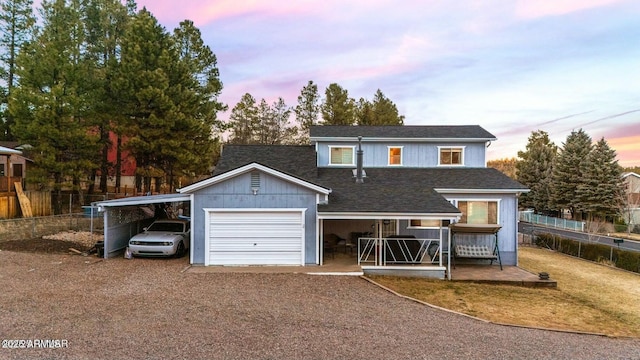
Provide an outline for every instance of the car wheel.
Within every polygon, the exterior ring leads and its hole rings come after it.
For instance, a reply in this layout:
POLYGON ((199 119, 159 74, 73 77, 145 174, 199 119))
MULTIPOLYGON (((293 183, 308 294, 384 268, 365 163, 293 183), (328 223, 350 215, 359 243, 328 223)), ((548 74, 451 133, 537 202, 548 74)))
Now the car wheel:
POLYGON ((183 242, 182 241, 178 244, 177 249, 175 255, 177 257, 182 257, 185 253, 185 247, 183 242))

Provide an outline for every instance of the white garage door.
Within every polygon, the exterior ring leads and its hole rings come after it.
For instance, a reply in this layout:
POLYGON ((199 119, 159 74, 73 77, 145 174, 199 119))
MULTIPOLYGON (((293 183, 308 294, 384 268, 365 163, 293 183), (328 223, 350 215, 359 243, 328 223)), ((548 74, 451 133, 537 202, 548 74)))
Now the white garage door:
POLYGON ((304 209, 274 209, 226 210, 212 210, 208 212, 208 244, 206 264, 211 265, 304 265, 304 209))

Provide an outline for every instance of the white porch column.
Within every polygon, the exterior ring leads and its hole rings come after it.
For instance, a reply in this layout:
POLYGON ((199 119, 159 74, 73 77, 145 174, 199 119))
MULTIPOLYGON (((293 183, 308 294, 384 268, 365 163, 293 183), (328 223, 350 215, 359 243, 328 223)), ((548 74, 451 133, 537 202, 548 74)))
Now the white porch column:
POLYGON ((451 244, 451 233, 452 233, 451 229, 449 229, 448 234, 448 238, 447 257, 447 276, 448 280, 451 280, 451 251, 452 253, 451 244))

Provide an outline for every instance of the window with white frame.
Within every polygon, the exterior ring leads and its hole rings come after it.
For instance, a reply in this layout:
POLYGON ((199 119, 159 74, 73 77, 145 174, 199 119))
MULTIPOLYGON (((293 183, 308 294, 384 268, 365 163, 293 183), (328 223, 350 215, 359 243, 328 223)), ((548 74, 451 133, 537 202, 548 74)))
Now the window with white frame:
POLYGON ((402 165, 402 147, 394 146, 395 147, 389 146, 388 149, 388 165, 393 165, 397 166, 402 165))
POLYGON ((462 212, 462 216, 459 221, 459 223, 474 224, 498 224, 498 201, 477 201, 458 201, 457 204, 458 209, 462 212))
POLYGON ((463 159, 464 147, 439 147, 439 165, 463 165, 464 163, 463 159))
POLYGON ((354 147, 329 147, 330 151, 330 156, 329 165, 354 165, 354 147))
POLYGON ((414 220, 409 220, 409 224, 408 229, 437 229, 443 226, 445 227, 449 225, 450 221, 448 220, 431 219, 427 220, 423 219, 412 219, 414 220))

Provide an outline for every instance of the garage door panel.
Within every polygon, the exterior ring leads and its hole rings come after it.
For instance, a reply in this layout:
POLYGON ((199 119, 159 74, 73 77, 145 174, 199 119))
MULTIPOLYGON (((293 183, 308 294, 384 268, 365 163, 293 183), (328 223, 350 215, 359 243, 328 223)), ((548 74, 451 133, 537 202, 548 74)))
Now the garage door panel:
POLYGON ((304 227, 304 220, 302 211, 278 211, 268 210, 246 211, 220 211, 209 213, 209 264, 216 265, 303 265, 304 227))
POLYGON ((216 233, 211 235, 216 237, 213 239, 222 238, 229 238, 262 237, 266 238, 273 237, 300 237, 302 233, 301 225, 299 224, 291 226, 286 226, 278 227, 272 224, 271 226, 265 227, 255 226, 243 228, 222 226, 218 227, 214 227, 216 233))
MULTIPOLYGON (((215 265, 299 265, 300 263, 299 253, 284 253, 280 252, 262 253, 232 252, 223 257, 220 257, 216 260, 215 265)), ((220 255, 217 253, 211 254, 212 258, 215 255, 220 255)))
POLYGON ((298 243, 290 242, 286 243, 278 242, 270 242, 248 239, 243 239, 240 241, 230 241, 217 243, 214 251, 218 252, 245 251, 257 251, 255 252, 264 251, 300 251, 301 247, 299 243, 299 239, 296 239, 298 243))

